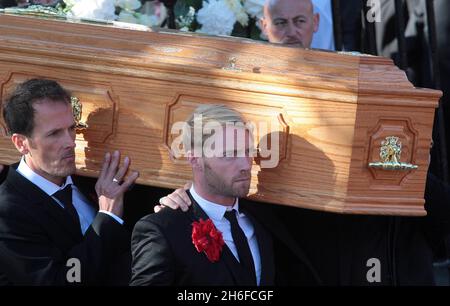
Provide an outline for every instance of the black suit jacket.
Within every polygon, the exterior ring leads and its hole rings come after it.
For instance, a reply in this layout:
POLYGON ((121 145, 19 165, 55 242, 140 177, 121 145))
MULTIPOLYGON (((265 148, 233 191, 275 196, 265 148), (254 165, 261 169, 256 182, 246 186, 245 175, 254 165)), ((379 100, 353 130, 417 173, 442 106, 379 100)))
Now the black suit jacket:
MULTIPOLYGON (((132 237, 132 274, 131 285, 141 286, 146 285, 196 285, 223 286, 250 285, 233 254, 225 244, 219 262, 211 263, 203 253, 198 253, 192 242, 192 222, 201 219, 207 220, 209 218, 194 200, 191 207, 186 213, 180 210, 164 209, 158 213, 149 215, 141 219, 135 226, 132 237)), ((300 248, 295 243, 282 224, 276 220, 264 204, 253 203, 240 199, 240 208, 250 219, 254 225, 260 250, 262 271, 260 285, 264 286, 278 284, 284 285, 305 283, 310 284, 320 284, 319 278, 300 248), (306 280, 306 282, 298 281, 299 279, 306 280)))
POLYGON ((450 232, 450 187, 429 172, 427 178, 426 191, 425 193, 427 216, 422 217, 352 215, 344 215, 284 206, 273 206, 276 214, 280 216, 315 267, 325 285, 389 286, 393 285, 412 286, 434 285, 433 266, 433 254, 450 232), (368 283, 367 274, 372 266, 367 266, 368 260, 374 257, 380 261, 380 270, 381 282, 368 283))
MULTIPOLYGON (((200 219, 207 220, 208 216, 195 201, 187 213, 180 210, 164 209, 156 214, 148 215, 140 220, 135 226, 132 237, 132 274, 131 285, 141 286, 146 285, 157 285, 220 286, 251 285, 251 282, 228 247, 224 244, 219 261, 214 263, 210 262, 204 253, 200 253, 196 250, 191 238, 192 230, 192 223, 200 219)), ((270 235, 245 210, 242 204, 241 209, 251 220, 255 229, 260 251, 261 261, 261 285, 272 285, 274 281, 273 249, 270 235)))
POLYGON ((76 258, 80 260, 81 268, 81 285, 125 284, 129 281, 130 258, 129 247, 130 235, 120 224, 111 217, 102 213, 98 213, 83 237, 79 228, 73 223, 67 213, 48 195, 16 171, 17 165, 10 166, 6 180, 0 186, 0 284, 7 285, 63 285, 68 284, 66 275, 71 267, 67 267, 67 259, 76 258))

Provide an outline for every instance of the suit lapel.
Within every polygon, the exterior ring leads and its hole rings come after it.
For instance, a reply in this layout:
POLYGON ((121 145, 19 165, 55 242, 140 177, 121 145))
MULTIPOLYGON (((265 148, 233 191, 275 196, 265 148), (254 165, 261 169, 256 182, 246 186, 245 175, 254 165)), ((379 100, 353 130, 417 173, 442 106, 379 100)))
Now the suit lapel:
POLYGON ((274 261, 273 245, 272 240, 270 236, 267 232, 255 218, 246 209, 245 203, 241 201, 240 205, 240 209, 251 221, 254 227, 257 238, 259 251, 260 255, 261 265, 261 274, 260 285, 265 286, 274 285, 275 272, 274 261))
MULTIPOLYGON (((221 257, 223 261, 224 266, 225 266, 231 275, 236 285, 245 286, 251 286, 252 282, 249 278, 244 272, 240 264, 226 244, 223 245, 221 257)), ((188 190, 187 192, 192 202, 190 218, 191 218, 192 222, 197 221, 201 219, 206 220, 210 218, 208 216, 193 198, 188 190)))
MULTIPOLYGON (((10 167, 7 179, 17 191, 27 199, 26 203, 35 208, 42 209, 49 214, 39 214, 42 216, 48 216, 55 225, 65 230, 73 239, 77 241, 81 240, 81 230, 74 226, 74 222, 59 204, 51 197, 16 171, 17 165, 15 165, 10 167)), ((51 220, 39 220, 42 222, 48 222, 51 220)))

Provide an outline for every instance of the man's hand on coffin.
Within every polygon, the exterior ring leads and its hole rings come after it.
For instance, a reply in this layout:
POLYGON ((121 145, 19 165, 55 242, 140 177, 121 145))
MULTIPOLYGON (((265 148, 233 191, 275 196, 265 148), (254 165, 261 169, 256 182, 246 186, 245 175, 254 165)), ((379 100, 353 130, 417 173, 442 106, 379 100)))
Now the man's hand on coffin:
POLYGON ((192 203, 186 191, 192 186, 192 182, 187 182, 183 188, 176 189, 175 191, 167 196, 160 198, 159 203, 161 205, 154 205, 154 211, 155 213, 159 212, 162 208, 167 207, 174 209, 180 209, 185 212, 189 209, 189 207, 192 203))
POLYGON ((123 164, 119 167, 120 159, 120 151, 115 151, 112 155, 108 152, 105 156, 104 161, 100 175, 95 186, 96 192, 99 199, 99 210, 105 210, 121 218, 123 214, 123 200, 124 194, 134 183, 140 174, 135 171, 133 172, 125 178, 127 172, 129 167, 130 161, 129 157, 124 158, 123 164))

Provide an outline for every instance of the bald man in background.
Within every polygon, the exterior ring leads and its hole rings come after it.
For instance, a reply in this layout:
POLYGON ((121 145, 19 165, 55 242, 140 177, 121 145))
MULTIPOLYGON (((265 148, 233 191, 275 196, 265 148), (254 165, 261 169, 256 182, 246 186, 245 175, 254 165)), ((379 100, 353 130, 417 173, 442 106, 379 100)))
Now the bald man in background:
POLYGON ((263 33, 268 37, 269 42, 291 45, 297 45, 306 48, 310 48, 313 38, 313 34, 316 33, 319 27, 320 17, 319 13, 314 13, 314 7, 311 0, 267 0, 264 6, 264 15, 260 22, 263 33))

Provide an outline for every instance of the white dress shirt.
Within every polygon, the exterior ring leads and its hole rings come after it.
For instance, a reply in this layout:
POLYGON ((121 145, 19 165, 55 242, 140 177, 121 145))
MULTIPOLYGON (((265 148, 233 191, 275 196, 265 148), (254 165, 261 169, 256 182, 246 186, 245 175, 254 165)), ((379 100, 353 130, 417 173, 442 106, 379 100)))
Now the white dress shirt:
POLYGON ((313 39, 311 44, 311 48, 320 49, 331 50, 335 50, 334 34, 333 19, 332 7, 331 0, 313 0, 314 9, 314 13, 319 13, 320 17, 318 31, 313 34, 313 39))
MULTIPOLYGON (((55 197, 53 195, 60 190, 70 184, 72 185, 72 201, 73 205, 76 210, 79 217, 82 233, 85 234, 85 233, 95 218, 96 212, 95 208, 88 204, 89 202, 74 184, 70 176, 67 177, 65 182, 61 187, 49 181, 33 171, 26 163, 24 158, 22 158, 16 171, 38 187, 48 195, 52 197, 60 206, 64 208, 64 205, 55 197)), ((123 220, 109 212, 101 210, 99 212, 108 214, 121 224, 123 224, 123 220)))
POLYGON ((222 234, 224 241, 237 260, 239 261, 239 258, 236 246, 233 240, 231 230, 231 224, 224 216, 225 212, 234 209, 238 212, 237 219, 239 225, 247 238, 252 255, 255 268, 257 284, 260 285, 261 271, 261 259, 256 234, 253 226, 249 218, 245 216, 245 214, 239 212, 239 203, 238 198, 232 207, 229 207, 208 201, 203 198, 195 191, 194 186, 191 186, 190 191, 193 198, 213 222, 215 226, 222 234))

